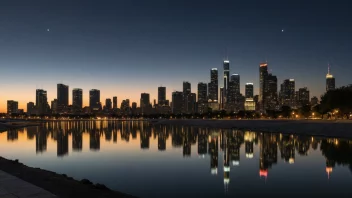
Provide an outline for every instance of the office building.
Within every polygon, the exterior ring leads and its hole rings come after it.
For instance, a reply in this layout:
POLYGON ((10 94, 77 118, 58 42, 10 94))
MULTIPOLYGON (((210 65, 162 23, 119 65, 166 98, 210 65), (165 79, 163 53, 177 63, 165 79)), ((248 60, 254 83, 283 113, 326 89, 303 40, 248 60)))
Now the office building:
POLYGON ((115 111, 118 107, 117 106, 117 98, 115 95, 113 98, 113 108, 115 111))
POLYGON ((57 114, 58 112, 58 103, 57 99, 55 99, 51 101, 51 110, 52 114, 57 114))
POLYGON ((61 113, 66 113, 68 107, 69 99, 69 86, 62 84, 57 84, 57 100, 58 112, 61 113))
POLYGON ((224 78, 224 85, 223 87, 225 95, 224 93, 225 97, 226 95, 226 91, 227 91, 230 78, 229 74, 230 72, 230 61, 228 60, 224 60, 223 62, 224 78))
POLYGON ((7 114, 10 115, 16 113, 18 113, 18 103, 17 101, 9 100, 7 102, 7 114))
POLYGON ((254 96, 254 88, 253 83, 246 83, 245 88, 245 98, 253 98, 254 96))
POLYGON ((32 115, 36 114, 36 108, 34 103, 32 102, 28 102, 27 105, 27 115, 32 115))
POLYGON ((256 110, 256 106, 255 102, 253 98, 247 98, 245 99, 245 103, 244 105, 245 111, 254 111, 256 110))
POLYGON ((266 97, 266 92, 267 94, 266 87, 266 81, 268 74, 268 64, 266 63, 261 63, 259 69, 259 96, 260 110, 261 112, 265 112, 266 106, 265 108, 266 101, 265 103, 266 97))
POLYGON ((208 85, 208 91, 209 97, 208 95, 208 100, 214 102, 218 102, 218 72, 217 68, 212 68, 210 71, 210 80, 211 80, 209 84, 208 85))
POLYGON ((277 77, 271 74, 268 74, 266 79, 265 86, 266 93, 265 96, 265 105, 263 105, 267 108, 264 110, 275 110, 278 104, 278 95, 277 86, 278 88, 277 81, 277 77))
POLYGON ((180 114, 182 113, 183 101, 183 92, 175 91, 176 92, 172 92, 172 113, 175 114, 180 114))
POLYGON ((225 87, 220 87, 220 110, 223 110, 224 108, 224 104, 226 99, 225 98, 225 92, 226 92, 224 88, 225 87))
POLYGON ((105 109, 107 110, 111 110, 112 108, 112 100, 109 98, 108 97, 105 101, 105 109))
POLYGON ((166 102, 166 87, 158 87, 158 105, 162 106, 167 104, 165 104, 166 102))
POLYGON ((72 104, 73 110, 75 113, 80 112, 82 111, 83 105, 83 93, 82 89, 76 88, 72 90, 72 104))
POLYGON ((89 104, 91 111, 96 113, 97 112, 101 111, 102 107, 101 108, 100 95, 100 90, 95 89, 91 89, 90 91, 89 104))
POLYGON ((294 79, 287 79, 281 84, 280 97, 280 102, 281 106, 290 106, 291 108, 295 107, 295 83, 294 79))
POLYGON ((47 99, 47 91, 41 89, 37 89, 36 92, 36 102, 37 114, 39 115, 43 115, 48 113, 49 107, 47 99))
POLYGON ((198 85, 198 92, 197 96, 198 94, 198 98, 197 102, 198 101, 197 105, 198 113, 200 113, 201 114, 206 112, 208 107, 206 103, 208 102, 207 97, 207 84, 202 82, 199 82, 198 85))
POLYGON ((309 98, 310 100, 309 91, 307 87, 303 87, 305 88, 300 88, 298 92, 299 105, 303 106, 305 105, 309 105, 310 103, 309 98))
POLYGON ((330 65, 328 65, 328 72, 326 76, 326 91, 334 90, 335 88, 335 79, 331 73, 330 72, 330 65))
POLYGON ((151 112, 149 112, 150 110, 150 94, 148 93, 141 93, 140 104, 141 113, 143 114, 147 114, 151 112))

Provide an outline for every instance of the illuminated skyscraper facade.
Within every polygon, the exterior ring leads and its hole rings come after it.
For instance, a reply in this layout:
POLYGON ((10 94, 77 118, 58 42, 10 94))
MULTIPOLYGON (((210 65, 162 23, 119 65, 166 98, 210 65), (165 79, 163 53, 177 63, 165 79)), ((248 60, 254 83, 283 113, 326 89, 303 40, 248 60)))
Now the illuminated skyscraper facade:
POLYGON ((210 80, 211 80, 209 84, 208 85, 208 95, 209 93, 208 99, 212 101, 213 102, 217 102, 218 100, 218 72, 217 68, 212 68, 210 72, 210 80))
POLYGON ((245 88, 245 97, 248 98, 253 98, 254 96, 254 88, 253 83, 246 83, 245 88))
POLYGON ((335 79, 331 73, 330 72, 330 64, 328 67, 328 72, 326 76, 326 91, 334 90, 335 88, 335 79))
POLYGON ((69 86, 67 85, 61 84, 57 84, 57 91, 58 111, 59 113, 63 113, 67 110, 69 101, 69 86))
POLYGON ((82 110, 83 104, 83 93, 82 89, 76 88, 74 90, 73 88, 72 95, 72 105, 74 112, 80 112, 82 110))
POLYGON ((91 89, 93 90, 90 90, 90 97, 89 104, 91 111, 96 112, 101 110, 102 108, 101 109, 100 94, 100 90, 95 89, 91 89))
POLYGON ((259 96, 260 110, 263 112, 265 112, 266 106, 265 107, 266 92, 267 94, 266 87, 266 81, 268 74, 268 64, 266 63, 261 63, 259 69, 259 96))

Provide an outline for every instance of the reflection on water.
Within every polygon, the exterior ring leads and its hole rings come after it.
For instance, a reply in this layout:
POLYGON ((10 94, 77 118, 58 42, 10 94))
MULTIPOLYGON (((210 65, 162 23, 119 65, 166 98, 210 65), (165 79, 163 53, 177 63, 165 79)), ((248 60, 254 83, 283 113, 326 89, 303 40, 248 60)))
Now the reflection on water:
MULTIPOLYGON (((271 183, 283 189, 293 186, 298 188, 296 195, 303 193, 309 189, 314 194, 316 190, 322 193, 342 193, 349 196, 352 191, 346 187, 352 183, 351 174, 345 174, 344 171, 352 172, 352 141, 347 139, 330 138, 263 133, 235 130, 227 130, 190 127, 159 126, 155 127, 145 122, 84 121, 72 121, 70 122, 52 122, 40 127, 30 127, 26 129, 12 130, 0 134, 0 155, 8 158, 17 159, 31 166, 36 166, 71 175, 78 179, 87 178, 97 182, 104 183, 109 187, 143 197, 170 196, 194 197, 195 195, 224 197, 232 195, 245 196, 260 190, 264 194, 272 194, 274 187, 271 183), (331 174, 336 168, 336 177, 332 181, 331 174), (253 192, 244 189, 250 184, 253 192), (164 181, 166 175, 170 176, 168 182, 164 181), (320 188, 325 185, 330 189, 320 188), (153 184, 148 184, 150 179, 153 184)), ((276 189, 275 193, 279 196, 281 191, 276 189)))

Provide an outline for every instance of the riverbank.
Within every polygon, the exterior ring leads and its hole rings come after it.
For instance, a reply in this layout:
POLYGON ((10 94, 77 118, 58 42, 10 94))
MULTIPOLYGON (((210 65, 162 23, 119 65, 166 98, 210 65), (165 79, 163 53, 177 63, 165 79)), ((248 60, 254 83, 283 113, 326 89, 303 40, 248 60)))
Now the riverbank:
POLYGON ((101 184, 94 184, 88 180, 77 181, 72 178, 65 175, 61 175, 50 171, 42 170, 43 169, 29 167, 15 160, 15 161, 10 160, 0 157, 0 170, 1 170, 30 183, 34 185, 44 189, 61 198, 78 197, 90 197, 95 198, 99 197, 110 198, 133 198, 133 196, 122 193, 108 189, 107 187, 101 184))
POLYGON ((352 138, 352 120, 285 120, 206 120, 194 119, 190 120, 184 119, 180 119, 178 120, 160 120, 151 122, 152 124, 157 125, 166 125, 189 126, 204 127, 211 128, 232 129, 247 130, 259 132, 265 132, 280 133, 302 135, 322 136, 329 137, 352 138))

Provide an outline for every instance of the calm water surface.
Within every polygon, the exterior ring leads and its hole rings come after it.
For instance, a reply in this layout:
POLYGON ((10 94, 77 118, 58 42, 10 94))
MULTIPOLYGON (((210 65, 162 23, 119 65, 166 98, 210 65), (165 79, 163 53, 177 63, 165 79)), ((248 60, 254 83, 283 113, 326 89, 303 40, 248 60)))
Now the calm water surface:
POLYGON ((73 121, 71 122, 56 122, 48 123, 44 126, 8 131, 0 134, 0 156, 11 159, 17 159, 28 166, 37 167, 68 175, 80 180, 86 178, 96 183, 102 183, 113 189, 144 198, 155 197, 248 197, 254 196, 289 197, 314 197, 318 195, 330 197, 352 197, 352 140, 342 139, 263 133, 234 130, 211 129, 194 127, 166 126, 155 127, 146 122, 85 121, 73 121))

